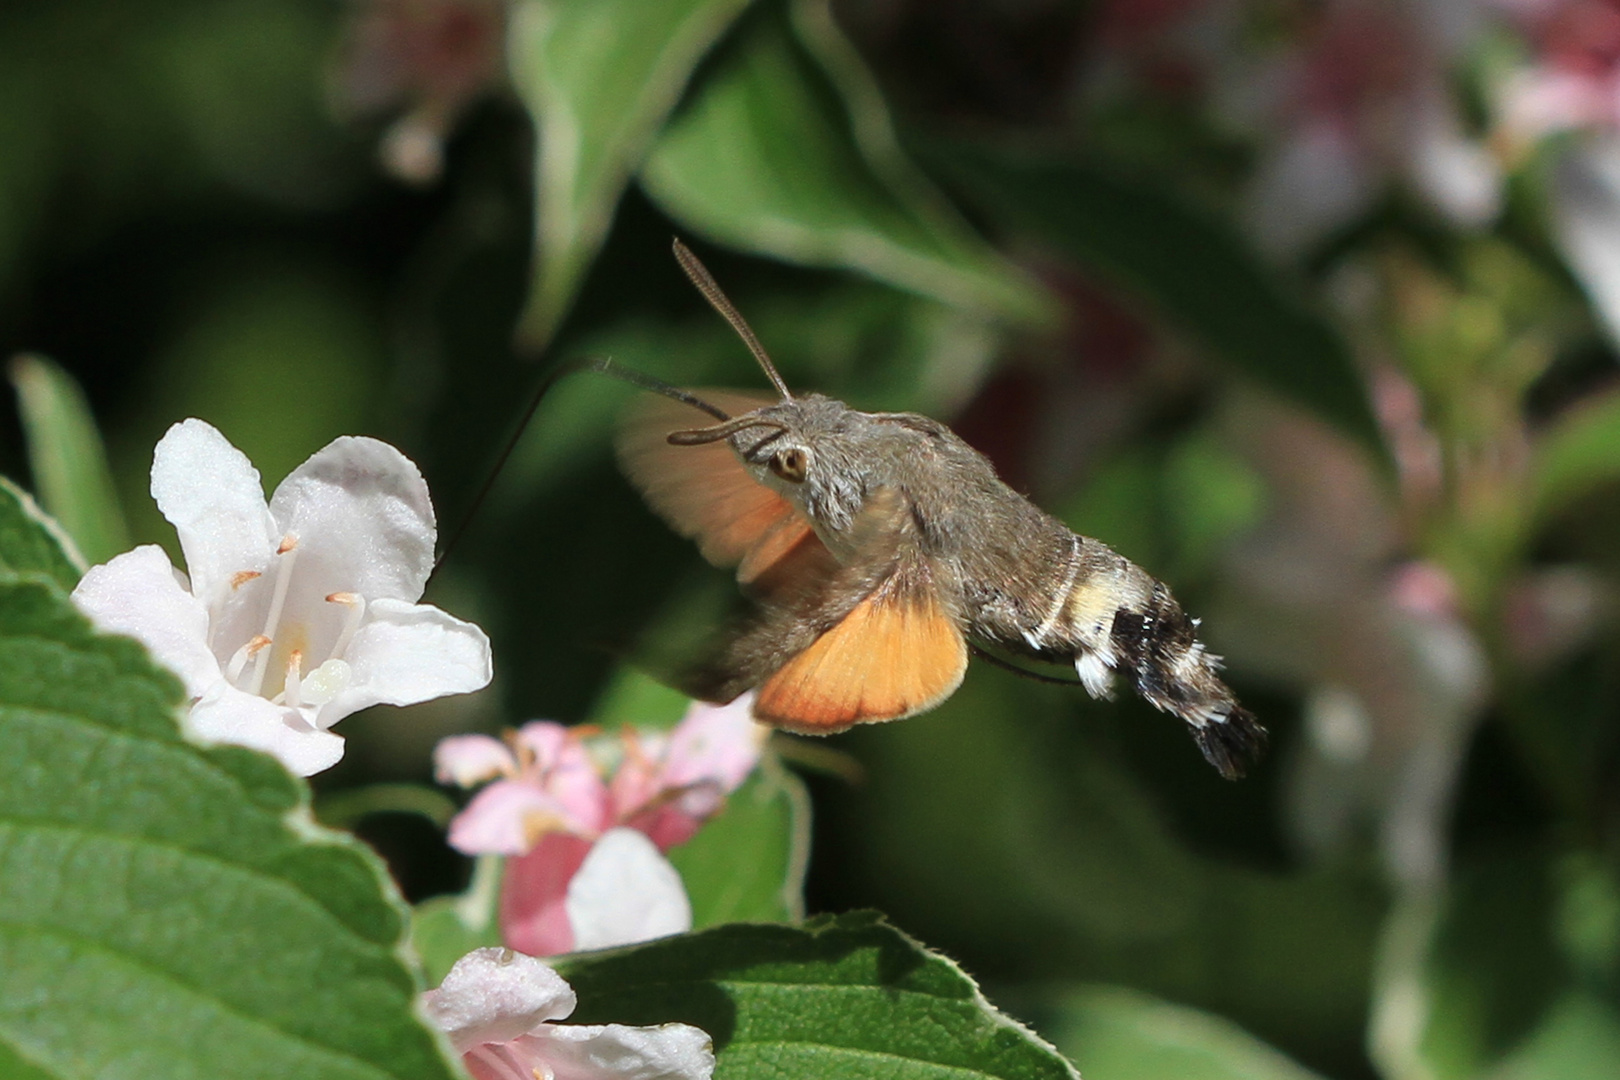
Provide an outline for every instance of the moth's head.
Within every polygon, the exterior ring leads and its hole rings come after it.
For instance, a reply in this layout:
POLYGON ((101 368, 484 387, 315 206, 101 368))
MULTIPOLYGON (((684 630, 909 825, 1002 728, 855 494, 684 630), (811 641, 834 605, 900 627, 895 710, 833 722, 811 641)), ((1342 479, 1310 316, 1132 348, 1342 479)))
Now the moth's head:
POLYGON ((793 395, 755 335, 696 256, 677 239, 672 245, 677 260, 693 284, 738 333, 780 396, 780 400, 736 415, 687 393, 682 399, 721 421, 706 428, 672 432, 668 437, 669 444, 695 446, 726 441, 755 481, 779 493, 799 508, 820 528, 842 529, 860 509, 867 489, 867 471, 863 466, 872 459, 872 442, 881 435, 870 428, 872 418, 822 394, 793 395))
POLYGON ((747 414, 751 425, 730 435, 730 446, 753 478, 799 506, 814 522, 840 529, 861 509, 873 464, 873 439, 878 436, 869 416, 837 400, 817 394, 808 394, 767 405, 747 414))

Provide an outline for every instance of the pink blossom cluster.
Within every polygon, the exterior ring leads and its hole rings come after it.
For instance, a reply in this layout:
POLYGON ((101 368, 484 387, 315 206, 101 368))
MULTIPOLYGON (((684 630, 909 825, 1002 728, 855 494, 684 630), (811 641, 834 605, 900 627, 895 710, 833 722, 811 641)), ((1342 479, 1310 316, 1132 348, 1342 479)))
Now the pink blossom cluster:
POLYGON ((609 832, 628 828, 645 835, 662 853, 690 839, 757 765, 767 731, 751 718, 751 696, 722 707, 696 703, 668 734, 628 729, 616 736, 545 721, 529 722, 502 741, 479 734, 443 739, 435 753, 437 779, 466 788, 489 782, 451 823, 448 841, 462 853, 506 856, 498 915, 505 942, 521 952, 544 957, 570 951, 578 945, 567 907, 569 885, 598 842, 609 832))
POLYGON ((1526 141, 1556 131, 1580 129, 1620 130, 1620 6, 1610 0, 1499 0, 1507 18, 1519 29, 1531 51, 1530 63, 1506 82, 1500 93, 1504 124, 1510 136, 1526 141))
POLYGON ((1254 34, 1255 5, 1244 0, 1107 0, 1099 17, 1100 45, 1094 82, 1109 84, 1109 75, 1122 70, 1134 76, 1127 84, 1209 101, 1222 125, 1251 136, 1261 151, 1244 200, 1247 227, 1261 247, 1276 256, 1296 256, 1369 209, 1391 184, 1405 187, 1455 224, 1478 227, 1496 215, 1500 197, 1500 173, 1485 146, 1469 132, 1450 86, 1451 73, 1485 24, 1471 4, 1440 0, 1329 0, 1292 13, 1284 34, 1254 34))

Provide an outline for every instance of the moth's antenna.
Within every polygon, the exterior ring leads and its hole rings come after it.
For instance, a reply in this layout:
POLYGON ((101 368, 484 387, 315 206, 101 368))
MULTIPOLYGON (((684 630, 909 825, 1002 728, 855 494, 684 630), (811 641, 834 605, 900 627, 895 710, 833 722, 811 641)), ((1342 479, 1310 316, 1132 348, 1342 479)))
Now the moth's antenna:
POLYGON ((787 426, 779 422, 755 416, 743 416, 711 427, 673 432, 666 437, 670 445, 685 446, 702 445, 722 440, 742 431, 760 427, 775 428, 779 435, 770 437, 775 438, 787 430, 787 426))
POLYGON ((704 265, 677 237, 673 242, 674 255, 691 282, 742 339, 784 400, 790 400, 792 395, 761 344, 742 316, 727 298, 704 265))

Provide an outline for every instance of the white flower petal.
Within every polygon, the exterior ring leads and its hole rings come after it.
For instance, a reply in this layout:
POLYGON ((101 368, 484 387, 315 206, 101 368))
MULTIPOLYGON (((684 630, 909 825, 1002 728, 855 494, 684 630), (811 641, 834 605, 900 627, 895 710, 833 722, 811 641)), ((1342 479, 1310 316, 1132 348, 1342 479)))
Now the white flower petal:
POLYGON ((240 745, 267 752, 278 758, 294 775, 307 776, 331 767, 342 758, 344 740, 339 736, 309 727, 295 710, 275 705, 263 698, 234 688, 222 679, 212 686, 192 708, 186 725, 190 733, 203 741, 240 745))
POLYGON ((1612 341, 1620 341, 1620 140, 1612 136, 1566 147, 1556 158, 1551 172, 1549 210, 1558 244, 1601 317, 1612 341))
POLYGON ((1409 106, 1407 161, 1415 185, 1455 224, 1476 229, 1486 224, 1500 211, 1502 175, 1494 160, 1482 145, 1464 135, 1446 89, 1437 85, 1415 95, 1409 106))
POLYGON ((343 436, 321 449, 281 482, 271 499, 270 511, 279 528, 296 536, 300 544, 300 575, 310 575, 311 590, 320 595, 342 591, 356 592, 371 601, 384 598, 413 602, 420 597, 432 568, 436 528, 427 487, 415 465, 395 448, 376 439, 343 436))
POLYGON ((556 1080, 709 1080, 716 1064, 709 1035, 687 1024, 671 1023, 654 1027, 572 1025, 551 1025, 522 1041, 525 1049, 547 1067, 556 1080))
POLYGON ((438 989, 423 994, 423 1006, 431 1021, 447 1035, 459 1053, 482 1043, 509 1042, 540 1027, 545 1021, 566 1018, 576 1007, 576 995, 552 968, 535 958, 500 947, 478 948, 457 961, 438 989))
POLYGON ((1329 123, 1302 126, 1269 152, 1249 184, 1245 214, 1260 249, 1279 258, 1292 258, 1364 210, 1374 195, 1374 182, 1364 159, 1345 134, 1329 123))
POLYGON ((208 612, 202 603, 182 587, 167 556, 158 545, 144 545, 89 570, 72 593, 73 602, 103 631, 131 636, 141 641, 159 662, 180 676, 190 697, 197 697, 221 678, 220 666, 207 646, 208 612))
POLYGON ((620 827, 608 831, 599 839, 568 886, 566 906, 577 950, 597 949, 643 941, 691 929, 691 907, 679 874, 646 835, 634 829, 620 827))
POLYGON ((150 490, 162 513, 176 528, 194 595, 211 607, 227 590, 235 573, 264 570, 279 537, 265 503, 259 475, 247 458, 210 425, 196 418, 174 424, 155 447, 150 490))
POLYGON ((326 728, 356 711, 379 703, 407 705, 455 693, 466 693, 485 687, 493 674, 489 640, 476 625, 456 619, 436 607, 379 599, 368 606, 367 621, 357 631, 344 656, 352 668, 353 684, 319 711, 318 727, 326 728))

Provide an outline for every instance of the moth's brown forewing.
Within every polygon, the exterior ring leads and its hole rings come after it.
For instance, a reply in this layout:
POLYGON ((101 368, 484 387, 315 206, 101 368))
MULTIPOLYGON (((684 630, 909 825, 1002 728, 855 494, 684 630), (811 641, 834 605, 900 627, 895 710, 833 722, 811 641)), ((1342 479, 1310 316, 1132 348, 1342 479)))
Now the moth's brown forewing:
MULTIPOLYGON (((617 445, 620 465, 654 510, 680 534, 696 541, 705 559, 720 567, 740 566, 738 576, 745 584, 760 576, 812 532, 808 521, 783 497, 754 480, 726 441, 675 447, 668 442, 669 433, 692 426, 693 410, 682 403, 654 397, 638 403, 621 428, 617 445)), ((736 417, 771 403, 756 396, 728 390, 699 390, 694 393, 736 417)))

